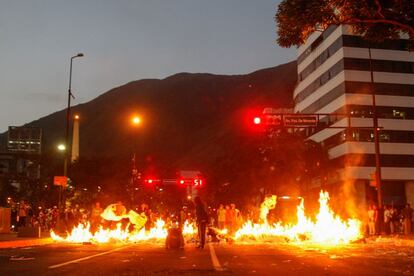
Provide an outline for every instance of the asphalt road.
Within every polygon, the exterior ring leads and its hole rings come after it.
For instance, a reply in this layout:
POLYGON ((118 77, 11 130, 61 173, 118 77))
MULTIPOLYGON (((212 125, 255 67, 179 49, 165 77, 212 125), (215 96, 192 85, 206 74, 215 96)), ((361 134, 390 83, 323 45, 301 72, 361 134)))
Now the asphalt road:
POLYGON ((215 274, 254 275, 414 275, 414 247, 399 244, 395 242, 375 242, 364 244, 355 244, 343 247, 327 248, 310 245, 300 246, 282 243, 239 244, 208 244, 204 250, 197 250, 192 243, 187 245, 184 250, 166 250, 162 243, 146 243, 127 245, 91 245, 57 244, 16 249, 6 249, 0 250, 0 275, 175 275, 211 275, 215 274))

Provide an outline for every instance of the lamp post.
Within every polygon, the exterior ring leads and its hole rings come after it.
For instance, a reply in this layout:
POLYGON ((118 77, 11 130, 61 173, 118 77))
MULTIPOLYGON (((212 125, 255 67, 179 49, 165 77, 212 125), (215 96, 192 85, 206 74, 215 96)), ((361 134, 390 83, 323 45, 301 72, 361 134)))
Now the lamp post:
MULTIPOLYGON (((66 125, 65 140, 65 144, 67 148, 69 145, 69 138, 70 118, 70 108, 71 98, 75 98, 71 91, 72 71, 73 58, 82 57, 85 55, 83 53, 79 53, 76 55, 71 57, 70 64, 70 70, 69 83, 68 96, 68 100, 66 116, 66 125)), ((67 176, 67 169, 69 156, 68 152, 70 151, 65 151, 64 170, 64 176, 67 176)))
MULTIPOLYGON (((57 147, 57 149, 58 151, 63 153, 65 159, 66 153, 66 145, 64 144, 59 144, 57 147)), ((59 186, 59 190, 58 203, 59 209, 61 212, 62 192, 62 186, 59 186)), ((59 217, 58 218, 59 220, 59 217)))
MULTIPOLYGON (((67 105, 66 120, 66 124, 65 141, 66 151, 65 149, 64 166, 63 172, 65 177, 67 177, 68 173, 68 169, 69 149, 69 138, 70 118, 70 108, 71 98, 75 98, 71 91, 72 71, 73 58, 74 59, 79 57, 83 57, 84 55, 83 53, 79 53, 76 55, 71 57, 70 62, 70 73, 69 78, 68 99, 67 105)), ((60 188, 60 192, 61 194, 62 187, 61 185, 60 188)), ((60 202, 59 201, 60 208, 62 207, 60 202)))
MULTIPOLYGON (((136 139, 137 139, 136 135, 134 132, 133 138, 134 142, 133 147, 133 153, 132 166, 131 191, 131 199, 132 203, 134 203, 135 195, 136 181, 139 176, 136 164, 136 159, 137 143, 136 139)), ((137 115, 133 115, 131 119, 131 123, 134 128, 138 128, 141 124, 142 121, 140 116, 137 115)), ((136 129, 135 132, 137 131, 136 129)))

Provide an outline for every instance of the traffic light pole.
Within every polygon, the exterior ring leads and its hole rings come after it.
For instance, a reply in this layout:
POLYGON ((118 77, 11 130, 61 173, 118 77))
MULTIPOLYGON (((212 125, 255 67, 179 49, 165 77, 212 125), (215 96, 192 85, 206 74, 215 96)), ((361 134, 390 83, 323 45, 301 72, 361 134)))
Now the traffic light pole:
POLYGON ((384 220, 383 211, 382 185, 381 167, 380 152, 379 132, 378 119, 376 105, 376 98, 374 86, 374 80, 372 59, 371 52, 371 47, 368 48, 369 54, 370 77, 372 101, 373 121, 374 142, 375 146, 375 161, 376 171, 375 169, 376 179, 377 196, 378 206, 378 217, 379 227, 378 232, 380 233, 384 232, 383 221, 384 220))
MULTIPOLYGON (((375 148, 375 160, 376 172, 375 170, 376 178, 377 197, 378 203, 378 207, 381 211, 383 207, 382 192, 382 183, 380 153, 379 131, 378 122, 378 117, 376 107, 376 97, 374 89, 372 88, 371 92, 372 98, 373 123, 374 140, 375 148)), ((370 77, 371 83, 373 88, 374 81, 373 69, 371 51, 371 47, 368 48, 369 52, 370 77)))
MULTIPOLYGON (((372 130, 374 134, 375 154, 375 169, 378 207, 381 212, 383 207, 382 190, 380 152, 379 132, 383 127, 378 126, 378 117, 376 107, 376 102, 375 91, 371 91, 372 99, 373 121, 373 126, 363 126, 351 127, 351 119, 349 114, 329 113, 322 113, 308 114, 296 113, 292 114, 280 113, 264 113, 263 116, 267 120, 257 120, 258 124, 264 122, 268 128, 266 130, 269 134, 278 129, 288 128, 291 129, 297 129, 316 128, 320 127, 321 118, 328 117, 328 124, 332 123, 329 117, 334 116, 334 122, 338 121, 339 117, 347 118, 348 126, 322 126, 323 129, 361 129, 372 130)), ((371 50, 369 47, 369 55, 371 79, 371 84, 373 84, 373 72, 371 56, 371 50)), ((380 213, 380 228, 382 225, 382 216, 380 213)), ((254 123, 256 124, 256 117, 254 123)))

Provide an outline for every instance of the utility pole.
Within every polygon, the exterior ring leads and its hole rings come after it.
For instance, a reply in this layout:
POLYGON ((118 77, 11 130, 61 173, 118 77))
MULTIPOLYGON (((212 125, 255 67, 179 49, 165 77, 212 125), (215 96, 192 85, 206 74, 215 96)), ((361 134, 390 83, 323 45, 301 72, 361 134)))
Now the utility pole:
POLYGON ((381 169, 380 150, 379 131, 377 110, 376 107, 376 98, 374 86, 374 79, 371 49, 370 45, 368 49, 369 51, 369 60, 370 72, 371 90, 372 100, 373 122, 374 141, 375 147, 375 163, 376 171, 375 169, 376 181, 377 194, 378 208, 378 217, 379 227, 378 232, 380 233, 384 232, 383 222, 384 218, 383 213, 383 207, 382 186, 381 169))
POLYGON ((371 47, 368 48, 369 52, 370 78, 372 88, 371 92, 372 98, 373 124, 374 137, 375 151, 375 160, 376 172, 375 170, 376 178, 377 195, 378 205, 378 209, 382 209, 383 205, 382 194, 382 184, 381 171, 380 148, 379 133, 378 118, 376 106, 376 97, 374 89, 373 90, 374 84, 374 80, 372 60, 371 51, 371 47))

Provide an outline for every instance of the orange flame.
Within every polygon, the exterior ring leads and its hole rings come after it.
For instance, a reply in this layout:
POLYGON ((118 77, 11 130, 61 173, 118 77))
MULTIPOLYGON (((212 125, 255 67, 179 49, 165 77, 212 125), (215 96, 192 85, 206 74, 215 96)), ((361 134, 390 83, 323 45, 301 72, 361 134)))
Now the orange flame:
MULTIPOLYGON (((166 237, 168 232, 163 220, 159 219, 156 222, 154 227, 147 231, 143 228, 139 230, 127 231, 128 227, 124 230, 121 223, 118 223, 116 229, 105 229, 101 226, 94 234, 90 230, 90 224, 80 224, 72 229, 72 231, 64 238, 58 235, 52 230, 50 233, 53 240, 57 241, 75 243, 91 242, 96 243, 107 243, 111 241, 120 242, 136 242, 154 239, 155 240, 164 240, 166 237)), ((194 225, 190 224, 187 221, 188 229, 194 229, 194 225)), ((191 233, 191 231, 187 229, 187 234, 191 233)))
POLYGON ((263 218, 262 215, 269 213, 269 206, 273 207, 274 196, 265 199, 266 204, 262 204, 261 209, 261 218, 263 223, 255 224, 250 221, 246 222, 235 234, 235 238, 239 240, 248 238, 258 240, 271 237, 281 237, 293 241, 305 241, 328 245, 346 244, 362 237, 361 228, 361 222, 356 219, 343 220, 331 210, 328 204, 329 200, 329 194, 321 190, 319 201, 320 205, 319 212, 316 217, 316 221, 313 221, 305 215, 303 198, 297 209, 297 216, 298 222, 294 225, 283 225, 280 223, 269 224, 266 217, 263 218))
MULTIPOLYGON (((293 225, 285 225, 280 222, 271 224, 267 221, 268 212, 276 207, 277 197, 273 195, 265 199, 260 208, 260 223, 254 223, 249 220, 239 229, 234 233, 234 240, 260 241, 271 238, 280 238, 295 242, 308 242, 329 245, 347 244, 362 237, 361 226, 361 221, 354 219, 343 220, 337 215, 332 210, 329 206, 329 194, 321 190, 319 200, 320 206, 319 211, 314 221, 305 215, 304 203, 303 198, 297 208, 297 223, 293 225)), ((148 231, 144 229, 146 218, 144 214, 138 214, 134 211, 124 212, 118 216, 114 211, 114 205, 109 205, 105 210, 101 216, 107 220, 114 221, 119 221, 123 218, 129 218, 130 224, 124 230, 120 222, 116 224, 116 229, 104 229, 101 225, 95 233, 90 232, 90 224, 80 224, 64 237, 57 235, 52 229, 50 234, 53 240, 61 242, 81 243, 85 242, 102 243, 107 243, 112 241, 119 242, 137 242, 149 240, 159 241, 164 240, 167 236, 168 232, 165 221, 160 219, 156 221, 155 226, 148 231), (134 227, 132 231, 128 230, 131 223, 134 227)), ((196 225, 186 220, 182 228, 183 235, 187 238, 193 237, 197 232, 196 225)), ((227 228, 217 232, 223 236, 228 236, 227 228)))

